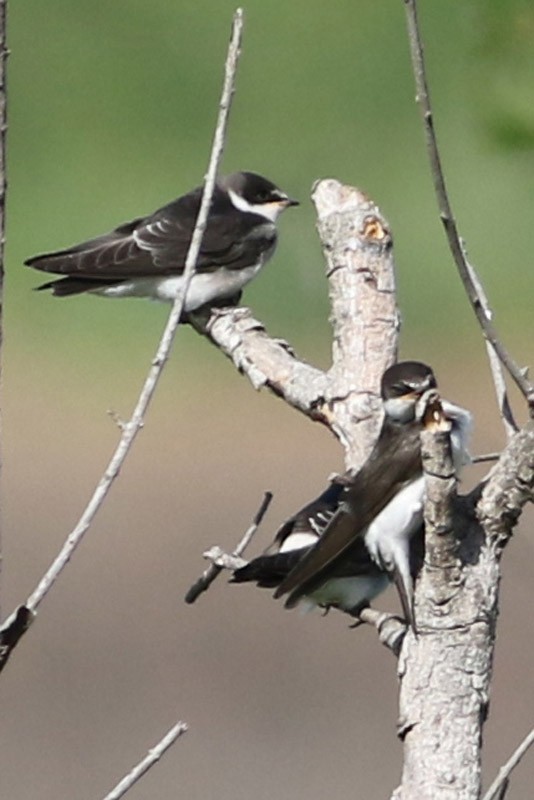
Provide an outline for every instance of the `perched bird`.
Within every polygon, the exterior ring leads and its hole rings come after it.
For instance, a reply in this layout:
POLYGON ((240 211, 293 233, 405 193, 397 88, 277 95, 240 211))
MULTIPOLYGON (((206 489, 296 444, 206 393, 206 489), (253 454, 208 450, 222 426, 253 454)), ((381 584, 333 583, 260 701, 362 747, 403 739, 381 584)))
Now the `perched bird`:
MULTIPOLYGON (((325 491, 282 524, 276 534, 274 541, 264 553, 233 573, 231 581, 238 583, 254 581, 259 587, 276 588, 319 541, 328 524, 338 509, 347 485, 344 477, 334 479, 325 491)), ((335 569, 328 578, 317 586, 310 595, 302 598, 300 605, 311 609, 317 605, 325 608, 336 607, 355 615, 389 585, 389 576, 371 557, 361 537, 344 560, 337 564, 335 569)))
MULTIPOLYGON (((148 215, 121 225, 111 232, 66 249, 29 258, 25 263, 34 268, 63 276, 37 288, 51 290, 55 296, 65 296, 87 292, 107 297, 143 297, 172 302, 182 285, 185 262, 202 197, 202 186, 148 215)), ((277 239, 276 221, 282 210, 299 204, 261 175, 249 172, 237 172, 219 181, 215 187, 207 225, 203 238, 194 276, 188 289, 183 311, 191 312, 207 304, 214 304, 239 295, 243 287, 251 281, 274 252, 277 239)))
MULTIPOLYGON (((431 368, 419 362, 400 362, 386 371, 382 379, 381 389, 385 418, 375 447, 360 471, 335 482, 318 498, 299 512, 281 527, 270 550, 235 573, 234 581, 255 580, 260 585, 276 586, 275 597, 290 594, 285 605, 290 608, 298 604, 338 607, 350 613, 357 613, 384 589, 392 578, 396 583, 405 615, 414 629, 413 595, 414 541, 420 548, 423 517, 424 485, 420 444, 420 434, 428 401, 436 396, 436 381, 431 368)), ((471 425, 471 415, 465 410, 443 399, 442 406, 445 415, 452 423, 451 440, 456 471, 469 461, 467 446, 471 425)))

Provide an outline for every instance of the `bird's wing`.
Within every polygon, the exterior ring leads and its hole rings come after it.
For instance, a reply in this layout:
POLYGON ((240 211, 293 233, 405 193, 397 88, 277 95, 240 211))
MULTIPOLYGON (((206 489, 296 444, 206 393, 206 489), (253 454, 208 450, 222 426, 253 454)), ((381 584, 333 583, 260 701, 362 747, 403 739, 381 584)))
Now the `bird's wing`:
POLYGON ((232 578, 232 582, 241 582, 254 581, 261 587, 275 588, 285 578, 317 541, 337 508, 341 494, 344 490, 344 484, 334 480, 324 492, 285 521, 279 528, 271 545, 259 556, 240 569, 236 570, 232 578))
MULTIPOLYGON (((29 266, 49 272, 87 279, 120 280, 134 277, 155 277, 182 273, 200 203, 200 189, 195 192, 178 199, 160 209, 150 216, 125 223, 109 233, 64 250, 33 257, 25 262, 29 266)), ((230 202, 219 196, 214 201, 203 239, 196 267, 197 272, 208 272, 220 267, 238 269, 256 262, 265 250, 274 245, 276 238, 275 225, 260 217, 256 220, 261 224, 256 238, 244 240, 249 229, 250 215, 244 215, 232 206, 230 202)))
POLYGON ((399 490, 421 473, 420 436, 420 424, 396 426, 386 419, 377 443, 369 458, 342 495, 340 505, 318 542, 294 568, 275 592, 276 597, 291 593, 285 605, 289 607, 296 605, 301 596, 317 587, 336 565, 337 560, 363 536, 370 523, 385 507, 399 490))
MULTIPOLYGON (((243 567, 235 571, 231 579, 232 583, 254 582, 261 588, 276 588, 311 550, 314 546, 305 546, 296 549, 268 554, 264 554, 252 560, 243 567)), ((332 567, 330 578, 356 577, 362 575, 375 576, 384 573, 372 560, 363 540, 359 539, 351 547, 346 556, 332 567)))
POLYGON ((323 532, 337 509, 340 498, 346 486, 338 480, 334 479, 324 492, 285 521, 277 531, 273 542, 265 551, 264 555, 300 548, 307 537, 310 544, 314 544, 323 532))

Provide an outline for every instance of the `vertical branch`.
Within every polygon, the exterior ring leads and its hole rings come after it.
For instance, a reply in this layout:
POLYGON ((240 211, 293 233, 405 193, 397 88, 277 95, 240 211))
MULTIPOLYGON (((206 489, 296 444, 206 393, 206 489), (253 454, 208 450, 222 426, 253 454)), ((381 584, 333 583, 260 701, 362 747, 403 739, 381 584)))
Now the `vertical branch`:
MULTIPOLYGON (((499 411, 508 441, 518 429, 509 402, 503 370, 499 357, 491 343, 486 338, 485 342, 488 358, 493 378, 494 385, 499 411)), ((490 320, 492 316, 492 312, 484 289, 476 271, 466 256, 466 265, 474 285, 478 293, 484 312, 490 320)))
POLYGON ((396 301, 392 235, 387 222, 374 202, 358 189, 330 179, 317 182, 312 195, 318 214, 317 225, 326 261, 332 311, 331 318, 333 329, 333 365, 328 375, 329 387, 326 397, 332 429, 344 446, 347 467, 358 468, 368 455, 377 437, 382 418, 379 397, 380 380, 383 373, 396 359, 400 323, 396 301))
POLYGON ((393 796, 405 800, 449 800, 453 797, 476 800, 480 797, 482 728, 486 715, 491 675, 498 568, 491 552, 480 546, 474 529, 461 541, 458 532, 468 530, 468 521, 462 517, 456 495, 456 480, 450 445, 450 425, 437 405, 422 434, 422 456, 426 484, 425 515, 425 559, 416 585, 416 616, 419 636, 406 635, 399 663, 399 675, 401 679, 399 734, 404 743, 403 783, 393 796))
MULTIPOLYGON (((5 226, 6 180, 6 144, 7 122, 6 62, 8 53, 6 43, 6 30, 7 0, 0 0, 0 377, 2 373, 3 312, 3 289, 4 267, 5 226)), ((2 567, 2 542, 0 537, 0 574, 2 567)), ((0 470, 2 465, 2 450, 0 441, 0 470)), ((0 602, 0 620, 2 618, 0 602)))

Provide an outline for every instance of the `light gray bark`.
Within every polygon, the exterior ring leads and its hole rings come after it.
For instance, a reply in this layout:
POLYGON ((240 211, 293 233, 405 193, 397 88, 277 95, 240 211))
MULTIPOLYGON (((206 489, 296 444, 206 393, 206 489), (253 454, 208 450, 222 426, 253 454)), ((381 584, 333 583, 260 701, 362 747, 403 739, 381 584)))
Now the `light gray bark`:
MULTIPOLYGON (((7 123, 6 62, 8 54, 6 40, 6 22, 7 0, 0 0, 0 375, 2 370, 1 360, 3 336, 3 291, 4 269, 5 221, 6 190, 7 186, 6 175, 6 141, 7 123)), ((2 543, 0 534, 0 573, 2 568, 2 543)), ((2 459, 2 453, 0 447, 0 468, 2 459)), ((2 618, 0 603, 0 619, 2 618)))

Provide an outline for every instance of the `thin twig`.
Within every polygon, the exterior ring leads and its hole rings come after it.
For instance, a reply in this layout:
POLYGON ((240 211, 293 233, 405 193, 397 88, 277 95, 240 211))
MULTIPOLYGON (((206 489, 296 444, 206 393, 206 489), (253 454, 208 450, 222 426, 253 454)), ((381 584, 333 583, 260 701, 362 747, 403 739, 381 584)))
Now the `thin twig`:
POLYGON ((498 460, 501 454, 500 452, 492 452, 494 453, 489 453, 477 455, 472 457, 470 463, 474 464, 479 463, 493 462, 498 460))
MULTIPOLYGON (((499 410, 508 441, 518 429, 510 405, 502 366, 497 353, 493 345, 486 338, 485 341, 490 367, 492 374, 499 410)), ((480 298, 481 305, 485 314, 488 319, 492 319, 493 313, 491 309, 483 286, 475 269, 467 258, 464 244, 462 241, 462 250, 464 254, 465 262, 472 281, 480 298)))
MULTIPOLYGON (((255 515, 252 522, 233 552, 232 556, 237 558, 241 556, 244 551, 249 544, 262 521, 267 511, 273 496, 271 492, 267 491, 258 510, 255 515)), ((223 566, 212 562, 208 568, 204 571, 200 577, 191 587, 186 594, 185 599, 186 603, 191 604, 195 602, 201 594, 207 590, 212 583, 224 568, 223 566)))
POLYGON ((130 788, 149 770, 174 743, 174 742, 188 730, 188 725, 183 722, 178 722, 149 752, 147 756, 142 760, 105 796, 104 800, 118 800, 123 797, 130 788))
POLYGON ((418 25, 416 0, 404 0, 407 18, 411 54, 416 87, 416 98, 421 110, 431 171, 441 219, 445 229, 450 249, 469 300, 486 339, 491 345, 531 407, 534 403, 534 387, 526 377, 524 371, 519 367, 501 341, 493 324, 485 309, 481 296, 473 280, 464 255, 462 243, 451 207, 447 191, 434 128, 433 117, 426 76, 422 42, 418 25))
POLYGON ((143 419, 153 395, 170 351, 181 315, 188 286, 193 276, 203 235, 206 225, 217 173, 225 142, 227 124, 235 83, 235 78, 241 43, 243 24, 243 11, 239 8, 234 15, 231 37, 225 67, 225 74, 217 121, 210 157, 208 170, 206 174, 201 204, 187 256, 184 271, 184 285, 174 302, 156 353, 132 415, 128 422, 124 423, 122 435, 118 445, 93 495, 75 527, 66 540, 59 554, 25 604, 30 613, 34 613, 72 556, 101 506, 113 482, 118 475, 132 444, 143 423, 143 419))
MULTIPOLYGON (((6 34, 7 0, 0 0, 0 360, 2 356, 4 322, 3 318, 4 270, 4 254, 6 219, 6 193, 7 189, 6 168, 7 105, 6 70, 6 63, 9 52, 6 45, 6 34)), ((2 552, 2 540, 0 536, 0 559, 2 552)))
POLYGON ((534 743, 534 727, 527 735, 513 753, 509 760, 503 766, 500 770, 496 778, 484 796, 483 800, 502 800, 505 795, 511 773, 519 763, 528 750, 534 743))

